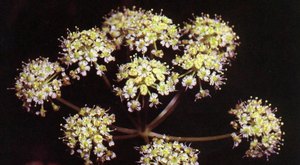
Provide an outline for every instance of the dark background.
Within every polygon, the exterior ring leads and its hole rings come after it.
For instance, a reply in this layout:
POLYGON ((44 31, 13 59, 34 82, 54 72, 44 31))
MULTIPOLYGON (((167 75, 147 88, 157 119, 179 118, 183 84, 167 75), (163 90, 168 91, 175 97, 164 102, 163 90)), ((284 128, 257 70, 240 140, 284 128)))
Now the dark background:
MULTIPOLYGON (((50 164, 83 164, 77 156, 70 156, 66 146, 57 138, 62 136, 59 125, 64 121, 62 117, 74 112, 68 108, 64 108, 59 112, 49 111, 46 118, 41 118, 26 112, 21 108, 21 102, 14 96, 14 91, 6 89, 14 86, 14 79, 18 74, 17 68, 21 68, 22 62, 39 56, 48 57, 54 60, 58 55, 59 50, 57 38, 66 34, 67 27, 73 30, 76 25, 81 29, 88 29, 95 26, 101 26, 102 17, 113 9, 124 6, 136 5, 145 9, 153 9, 157 12, 164 8, 163 13, 174 20, 178 24, 191 18, 193 13, 197 15, 204 13, 221 15, 223 19, 229 22, 240 37, 241 45, 238 49, 238 54, 237 58, 227 72, 228 81, 221 91, 212 92, 212 98, 193 103, 194 96, 191 92, 186 92, 176 112, 165 121, 156 131, 158 132, 181 136, 204 136, 222 134, 232 131, 228 123, 232 118, 226 112, 240 100, 245 100, 252 96, 257 96, 263 99, 268 99, 274 106, 278 107, 278 116, 282 116, 284 123, 283 129, 286 133, 284 145, 279 155, 271 156, 269 161, 264 160, 243 158, 244 151, 248 148, 246 143, 233 150, 231 139, 214 142, 204 143, 193 143, 192 147, 200 149, 199 162, 204 165, 226 164, 274 164, 278 165, 285 164, 294 165, 299 164, 300 159, 299 138, 300 133, 299 116, 299 98, 299 39, 300 3, 295 1, 253 0, 249 1, 233 0, 229 1, 211 0, 169 0, 120 1, 104 0, 73 1, 53 0, 48 1, 38 0, 12 0, 8 1, 0 0, 0 62, 1 103, 0 124, 0 164, 23 164, 34 160, 50 164)), ((78 106, 99 104, 107 108, 111 105, 116 105, 117 99, 108 93, 101 79, 92 76, 63 89, 63 98, 74 101, 78 106)), ((114 148, 118 157, 107 164, 134 164, 138 159, 138 153, 131 147, 142 144, 142 140, 134 139, 129 141, 117 142, 114 148)), ((120 123, 130 127, 124 113, 118 112, 120 123)))

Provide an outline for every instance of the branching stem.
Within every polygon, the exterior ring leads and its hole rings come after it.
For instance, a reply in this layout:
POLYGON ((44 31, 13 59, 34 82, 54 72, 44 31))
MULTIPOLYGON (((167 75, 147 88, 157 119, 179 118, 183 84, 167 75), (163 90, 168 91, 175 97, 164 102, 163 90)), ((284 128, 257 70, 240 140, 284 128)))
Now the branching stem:
POLYGON ((182 92, 182 90, 180 91, 176 94, 165 108, 151 123, 147 125, 148 130, 153 130, 155 128, 161 123, 170 115, 171 115, 173 111, 174 111, 177 106, 178 105, 180 96, 182 92))
POLYGON ((168 136, 153 132, 148 133, 149 137, 165 138, 169 138, 167 139, 176 141, 191 142, 201 142, 212 141, 226 139, 231 137, 231 136, 230 132, 229 134, 218 135, 214 136, 200 137, 180 137, 172 136, 168 136))

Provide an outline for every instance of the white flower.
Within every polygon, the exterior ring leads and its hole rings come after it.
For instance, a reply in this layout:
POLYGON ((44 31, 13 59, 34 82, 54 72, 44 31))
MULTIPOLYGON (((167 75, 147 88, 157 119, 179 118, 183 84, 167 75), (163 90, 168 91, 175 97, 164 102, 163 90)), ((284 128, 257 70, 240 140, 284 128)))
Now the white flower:
POLYGON ((88 70, 89 71, 90 70, 90 66, 88 66, 88 62, 86 61, 81 61, 77 64, 79 65, 78 71, 81 75, 86 76, 88 70))
POLYGON ((128 109, 129 112, 138 111, 142 110, 141 109, 141 105, 139 101, 135 100, 131 100, 131 101, 127 103, 128 109))
POLYGON ((187 88, 191 89, 195 86, 197 82, 196 83, 196 78, 190 75, 185 77, 184 77, 182 81, 182 85, 187 88))
POLYGON ((127 100, 131 98, 134 98, 136 95, 137 91, 137 87, 133 86, 133 84, 128 84, 124 86, 123 91, 123 97, 127 99, 127 100))
POLYGON ((223 78, 218 74, 215 73, 217 72, 213 72, 210 76, 210 85, 215 86, 216 89, 220 89, 220 86, 223 84, 225 83, 221 80, 225 79, 223 78))
POLYGON ((150 95, 149 102, 150 102, 149 107, 158 106, 156 105, 160 104, 158 97, 159 96, 155 93, 153 93, 150 95))
POLYGON ((163 82, 160 82, 157 86, 157 90, 160 95, 169 95, 170 91, 170 87, 168 86, 169 85, 163 82))
POLYGON ((210 81, 209 80, 209 77, 210 73, 211 73, 209 69, 202 68, 198 71, 197 75, 200 79, 206 82, 210 81))
POLYGON ((95 73, 100 76, 104 75, 104 72, 108 70, 107 69, 105 65, 97 65, 96 68, 97 72, 95 73))

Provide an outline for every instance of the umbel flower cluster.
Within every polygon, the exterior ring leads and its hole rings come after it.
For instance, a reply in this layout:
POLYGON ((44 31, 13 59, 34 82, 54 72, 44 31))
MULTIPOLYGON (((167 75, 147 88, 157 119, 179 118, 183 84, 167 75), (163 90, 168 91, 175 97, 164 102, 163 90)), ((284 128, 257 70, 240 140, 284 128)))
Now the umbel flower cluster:
POLYGON ((173 64, 179 66, 187 72, 182 80, 182 85, 186 87, 191 89, 198 83, 199 87, 199 91, 194 98, 199 99, 210 95, 208 89, 203 89, 202 83, 205 82, 209 83, 209 85, 213 86, 217 89, 221 89, 220 86, 224 84, 226 79, 224 77, 225 66, 229 65, 232 58, 234 58, 236 54, 235 51, 236 47, 239 43, 237 42, 238 36, 234 33, 232 28, 219 17, 213 19, 208 16, 210 15, 204 15, 201 17, 196 17, 195 20, 190 23, 186 23, 182 30, 183 35, 187 35, 188 39, 181 40, 184 47, 184 53, 182 56, 178 56, 173 60, 173 64))
POLYGON ((183 144, 176 141, 172 142, 170 142, 166 139, 162 139, 154 138, 151 143, 142 146, 138 148, 138 149, 142 155, 142 156, 138 162, 139 164, 144 165, 155 164, 176 165, 198 165, 200 164, 196 161, 198 160, 198 155, 199 151, 183 144))
POLYGON ((105 34, 97 28, 91 28, 93 29, 80 31, 77 28, 74 33, 69 31, 67 37, 60 39, 61 41, 62 52, 60 53, 64 56, 61 59, 64 64, 68 65, 77 64, 76 69, 70 70, 70 76, 74 79, 80 79, 80 75, 86 76, 88 71, 90 71, 91 67, 95 67, 97 71, 97 75, 102 76, 107 69, 104 64, 116 60, 111 54, 115 49, 115 45, 109 40, 105 34))
MULTIPOLYGON (((211 95, 209 90, 213 89, 220 90, 226 81, 225 72, 232 61, 236 56, 236 49, 239 44, 238 37, 230 26, 217 15, 213 18, 204 14, 187 22, 183 26, 175 25, 171 19, 163 15, 133 7, 132 9, 125 8, 117 11, 113 11, 105 17, 102 26, 80 31, 77 27, 74 32, 68 31, 67 36, 60 39, 62 49, 57 62, 51 62, 46 58, 41 57, 24 63, 19 75, 16 79, 15 86, 16 96, 23 102, 23 106, 29 111, 37 107, 41 109, 35 113, 42 116, 46 115, 44 106, 45 102, 50 102, 54 110, 59 110, 58 102, 79 112, 65 119, 66 123, 61 125, 64 136, 61 138, 71 150, 71 154, 77 154, 84 160, 85 164, 102 163, 117 157, 110 147, 114 145, 114 140, 122 140, 140 137, 147 143, 137 148, 142 156, 137 163, 144 165, 198 165, 198 150, 179 142, 201 142, 232 138, 236 148, 244 138, 251 143, 245 155, 252 158, 269 157, 274 153, 278 153, 283 142, 282 119, 275 116, 276 110, 267 105, 262 100, 255 98, 238 104, 228 112, 237 118, 230 123, 236 131, 228 134, 204 137, 179 137, 157 133, 152 130, 163 122, 176 108, 183 92, 197 87, 195 101, 211 95), (108 111, 98 106, 80 108, 62 98, 61 89, 64 85, 70 85, 93 71, 102 78, 109 89, 127 105, 128 115, 135 128, 127 128, 114 125, 115 121, 115 114, 109 114, 108 111), (160 113, 152 119, 147 119, 148 109, 156 109, 160 113), (107 64, 115 64, 119 70, 112 76, 106 73, 115 70, 107 64), (173 97, 167 105, 161 108, 170 97, 173 97), (125 48, 124 54, 114 53, 125 48), (122 55, 126 55, 125 61, 118 57, 122 55), (115 61, 122 61, 117 65, 115 61)), ((119 110, 114 108, 114 112, 119 110)))
POLYGON ((250 157, 262 157, 264 156, 268 158, 271 154, 278 153, 282 144, 283 139, 282 138, 284 132, 281 131, 281 125, 283 125, 280 118, 277 118, 274 113, 277 110, 271 108, 270 105, 265 105, 261 99, 256 98, 254 99, 250 99, 244 102, 237 104, 235 108, 230 110, 229 113, 234 115, 237 119, 231 123, 234 129, 238 130, 238 133, 233 133, 232 135, 234 142, 234 147, 238 146, 241 142, 243 137, 250 141, 250 148, 246 151, 245 156, 250 157))
POLYGON ((133 112, 131 111, 137 110, 137 111, 141 110, 141 104, 138 98, 144 99, 144 96, 148 96, 149 100, 148 100, 150 108, 159 104, 158 94, 161 95, 169 95, 170 93, 175 91, 175 86, 178 81, 178 73, 171 72, 168 65, 159 61, 155 60, 150 60, 145 57, 133 57, 132 61, 126 64, 120 65, 119 70, 117 74, 117 80, 119 81, 126 80, 125 84, 123 88, 116 87, 114 90, 116 91, 117 95, 128 100, 128 111, 133 112))
POLYGON ((113 39, 117 46, 121 46, 123 43, 131 49, 129 50, 134 50, 140 52, 144 54, 148 51, 153 55, 157 57, 162 57, 164 54, 162 50, 158 50, 156 42, 159 42, 163 46, 167 48, 171 47, 175 50, 178 49, 179 38, 180 36, 178 29, 171 19, 161 14, 155 14, 151 11, 146 11, 141 9, 137 10, 135 8, 131 9, 124 8, 123 11, 112 11, 107 17, 104 22, 102 27, 103 31, 109 34, 113 39))
POLYGON ((70 147, 72 155, 76 151, 85 160, 86 164, 92 164, 91 158, 91 154, 96 156, 97 161, 103 162, 115 158, 115 153, 107 148, 107 146, 113 146, 114 142, 110 133, 112 130, 108 127, 115 122, 115 116, 107 114, 107 110, 97 106, 92 108, 87 107, 81 108, 79 114, 66 118, 66 124, 62 125, 65 136, 61 139, 70 147))
MULTIPOLYGON (((23 63, 22 71, 16 79, 15 88, 16 92, 16 96, 23 101, 23 105, 29 112, 32 106, 41 105, 40 111, 36 112, 37 115, 45 116, 46 111, 44 108, 44 103, 56 98, 56 97, 60 97, 61 93, 60 89, 63 84, 64 68, 60 66, 58 62, 51 63, 47 58, 41 57, 35 60, 31 60, 27 63, 23 63)), ((52 102, 53 107, 57 108, 57 106, 52 102)), ((65 82, 68 79, 65 77, 65 82)))

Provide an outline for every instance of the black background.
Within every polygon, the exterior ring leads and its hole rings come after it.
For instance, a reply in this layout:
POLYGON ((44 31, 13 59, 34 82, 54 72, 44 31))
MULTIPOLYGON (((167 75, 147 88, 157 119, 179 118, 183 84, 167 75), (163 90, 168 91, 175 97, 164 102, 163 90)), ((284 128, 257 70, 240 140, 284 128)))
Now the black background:
MULTIPOLYGON (((232 131, 229 125, 231 118, 226 112, 239 101, 247 99, 251 96, 256 96, 270 101, 274 106, 278 107, 278 116, 282 116, 284 123, 283 129, 286 133, 284 145, 279 155, 271 156, 269 161, 264 160, 243 158, 243 154, 247 147, 245 143, 236 149, 232 149, 232 140, 227 140, 205 143, 193 143, 192 146, 200 150, 199 160, 200 164, 210 165, 217 164, 279 164, 297 165, 300 160, 299 137, 300 133, 299 116, 299 98, 299 39, 300 3, 295 1, 254 0, 248 1, 192 0, 162 1, 164 0, 124 1, 102 0, 74 1, 52 0, 48 1, 34 0, 14 0, 8 1, 0 0, 0 80, 1 85, 0 142, 0 164, 23 164, 34 160, 38 160, 45 163, 62 164, 83 164, 77 156, 70 156, 66 146, 57 138, 63 136, 58 125, 64 121, 62 117, 74 112, 68 108, 64 108, 59 112, 49 111, 46 118, 41 118, 26 112, 21 108, 21 103, 15 96, 13 90, 6 90, 14 85, 14 79, 18 74, 17 68, 21 67, 23 61, 41 56, 49 57, 53 60, 57 58, 59 50, 57 38, 66 34, 66 28, 74 29, 75 25, 82 29, 88 29, 95 26, 101 26, 102 17, 112 9, 116 9, 125 5, 129 7, 133 5, 158 12, 162 9, 164 14, 172 19, 178 24, 191 18, 193 13, 197 15, 204 13, 221 15, 223 19, 229 22, 240 37, 241 45, 238 49, 238 56, 226 73, 228 81, 221 91, 212 92, 212 98, 193 103, 193 96, 190 92, 186 92, 177 110, 155 131, 180 136, 202 136, 222 134, 232 131)), ((70 87, 63 89, 63 97, 73 101, 79 106, 99 104, 105 107, 115 104, 116 98, 109 94, 100 78, 91 76, 91 78, 86 78, 70 87)), ((107 164, 134 164, 138 159, 138 153, 131 147, 142 144, 142 140, 135 139, 128 141, 117 142, 114 149, 119 157, 107 164)), ((120 123, 128 126, 125 113, 119 112, 120 123)))

